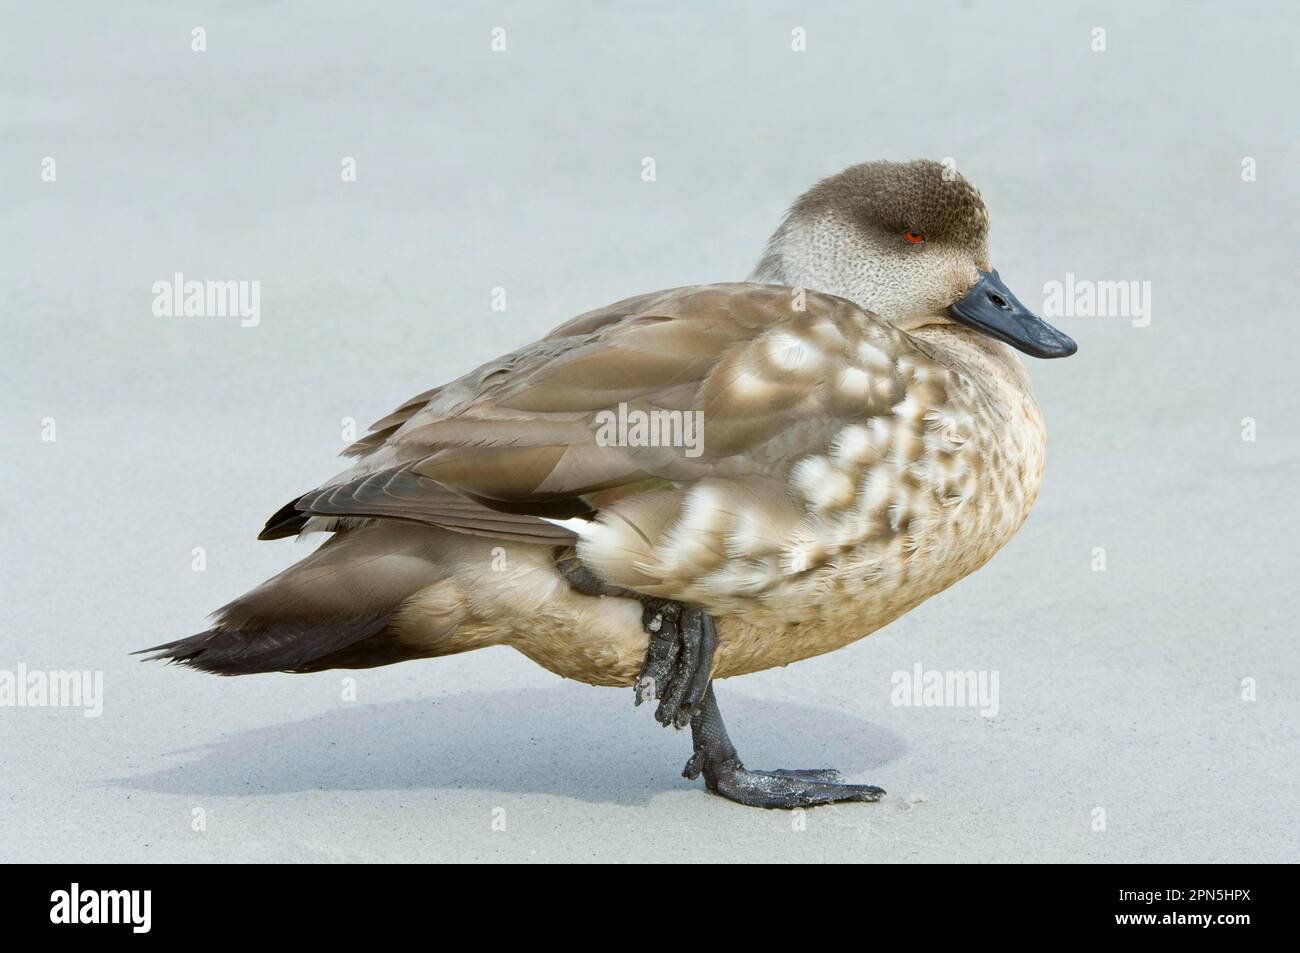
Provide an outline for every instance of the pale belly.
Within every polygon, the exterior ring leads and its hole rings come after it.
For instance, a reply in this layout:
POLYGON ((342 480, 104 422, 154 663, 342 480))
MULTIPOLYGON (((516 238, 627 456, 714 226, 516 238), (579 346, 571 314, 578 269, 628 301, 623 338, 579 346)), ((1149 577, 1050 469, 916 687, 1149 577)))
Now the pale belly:
MULTIPOLYGON (((909 560, 899 552, 884 560, 890 570, 861 575, 862 555, 844 560, 841 567, 778 588, 766 597, 745 604, 710 607, 717 626, 718 646, 714 659, 714 678, 724 678, 772 668, 836 650, 878 630, 983 565, 1020 527, 1017 519, 982 534, 963 532, 959 521, 931 528, 932 539, 944 539, 950 546, 926 546, 909 560)), ((466 601, 463 589, 456 598, 482 607, 441 638, 441 649, 448 653, 497 644, 508 644, 556 675, 595 685, 629 686, 634 683, 646 654, 649 638, 641 626, 641 603, 625 598, 585 596, 576 592, 553 570, 550 552, 518 552, 516 572, 474 581, 474 599, 466 601), (527 605, 519 605, 522 591, 529 594, 527 605)))

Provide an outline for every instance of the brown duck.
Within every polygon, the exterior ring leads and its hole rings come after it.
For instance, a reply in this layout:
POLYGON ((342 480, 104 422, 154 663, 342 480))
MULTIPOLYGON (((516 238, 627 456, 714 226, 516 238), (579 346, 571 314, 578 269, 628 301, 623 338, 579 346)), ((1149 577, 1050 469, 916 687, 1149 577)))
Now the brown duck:
POLYGON ((835 650, 878 629, 985 564, 1020 528, 1037 496, 1044 467, 1044 423, 1016 349, 1044 359, 1074 354, 1076 344, 1023 307, 988 264, 986 207, 975 187, 937 162, 859 164, 818 183, 797 200, 775 233, 749 282, 693 286, 645 294, 578 316, 544 338, 406 402, 344 452, 357 462, 330 483, 296 498, 270 518, 259 539, 330 533, 316 552, 217 612, 212 629, 152 650, 156 656, 218 674, 360 668, 508 644, 558 675, 596 685, 635 686, 637 703, 654 697, 661 724, 692 729, 695 750, 684 772, 715 793, 750 806, 787 807, 879 798, 883 790, 844 781, 834 770, 758 771, 745 768, 726 734, 711 682, 835 650))

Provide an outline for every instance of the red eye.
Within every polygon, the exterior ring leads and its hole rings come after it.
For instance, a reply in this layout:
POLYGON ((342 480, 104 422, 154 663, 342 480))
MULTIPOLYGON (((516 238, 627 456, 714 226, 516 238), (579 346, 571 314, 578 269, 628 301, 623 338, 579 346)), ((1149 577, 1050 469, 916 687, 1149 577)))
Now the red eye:
POLYGON ((925 241, 925 236, 921 233, 909 229, 904 232, 903 236, 906 241, 911 244, 919 244, 925 241))

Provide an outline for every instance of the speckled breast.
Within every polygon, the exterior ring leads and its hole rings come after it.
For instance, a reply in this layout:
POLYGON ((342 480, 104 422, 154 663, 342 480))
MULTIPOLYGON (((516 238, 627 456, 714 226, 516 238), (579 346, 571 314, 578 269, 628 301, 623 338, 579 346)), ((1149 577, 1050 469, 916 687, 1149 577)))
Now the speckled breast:
POLYGON ((1045 431, 1021 361, 1004 345, 971 341, 963 332, 935 332, 945 348, 933 361, 920 361, 908 371, 907 395, 889 414, 843 428, 827 454, 807 457, 790 471, 789 494, 801 513, 763 569, 770 583, 757 599, 718 598, 720 643, 715 675, 723 677, 759 670, 834 650, 880 628, 985 564, 1019 530, 1035 500, 1043 476, 1045 431))

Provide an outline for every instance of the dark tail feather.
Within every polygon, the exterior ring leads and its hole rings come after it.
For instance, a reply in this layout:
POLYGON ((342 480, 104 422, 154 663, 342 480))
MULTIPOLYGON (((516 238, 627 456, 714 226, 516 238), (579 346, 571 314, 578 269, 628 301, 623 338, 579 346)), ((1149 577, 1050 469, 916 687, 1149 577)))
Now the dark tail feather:
POLYGON ((335 667, 370 667, 412 657, 410 648, 399 646, 394 636, 383 633, 391 616, 387 614, 381 616, 341 620, 301 621, 283 621, 261 631, 219 627, 173 642, 140 651, 133 654, 154 653, 149 660, 166 660, 215 674, 234 675, 273 672, 312 672, 335 667))
POLYGON ((409 597, 444 577, 438 556, 446 533, 429 527, 385 522, 336 533, 312 554, 216 612, 213 627, 196 635, 144 650, 155 657, 216 674, 233 675, 267 672, 309 672, 336 667, 359 668, 426 656, 430 650, 424 641, 403 642, 390 624, 409 597))
POLYGON ((257 538, 261 540, 273 540, 296 535, 301 531, 312 515, 300 511, 296 508, 301 496, 286 504, 269 518, 257 538))

